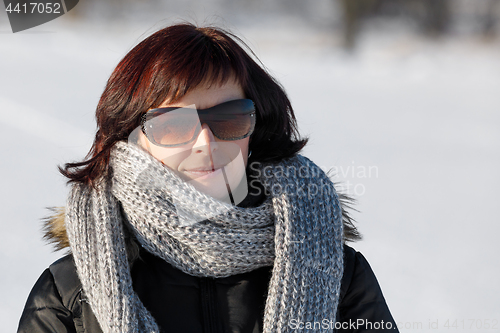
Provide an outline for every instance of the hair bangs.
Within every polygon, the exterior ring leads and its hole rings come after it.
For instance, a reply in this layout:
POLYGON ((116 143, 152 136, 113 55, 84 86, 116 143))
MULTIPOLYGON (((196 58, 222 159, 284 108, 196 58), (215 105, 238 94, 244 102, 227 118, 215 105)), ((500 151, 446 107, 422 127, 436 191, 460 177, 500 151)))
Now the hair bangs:
POLYGON ((200 28, 189 31, 184 35, 179 36, 177 41, 168 43, 167 47, 161 50, 158 58, 152 66, 158 68, 157 83, 162 85, 162 89, 152 89, 152 91, 163 92, 161 98, 155 98, 155 107, 164 102, 174 102, 184 96, 190 91, 202 85, 213 86, 221 86, 228 82, 233 81, 240 85, 244 91, 247 86, 248 74, 243 60, 246 54, 239 45, 228 38, 220 38, 221 32, 208 28, 200 28))

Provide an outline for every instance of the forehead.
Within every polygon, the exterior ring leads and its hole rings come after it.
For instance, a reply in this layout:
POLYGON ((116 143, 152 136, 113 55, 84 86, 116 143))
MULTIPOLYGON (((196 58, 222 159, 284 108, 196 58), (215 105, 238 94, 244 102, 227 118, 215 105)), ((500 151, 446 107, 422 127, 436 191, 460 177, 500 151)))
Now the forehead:
POLYGON ((242 86, 234 79, 232 79, 222 83, 218 82, 211 83, 206 81, 187 91, 184 95, 173 100, 167 98, 159 107, 182 107, 191 105, 195 105, 199 109, 205 109, 232 100, 246 98, 242 86))

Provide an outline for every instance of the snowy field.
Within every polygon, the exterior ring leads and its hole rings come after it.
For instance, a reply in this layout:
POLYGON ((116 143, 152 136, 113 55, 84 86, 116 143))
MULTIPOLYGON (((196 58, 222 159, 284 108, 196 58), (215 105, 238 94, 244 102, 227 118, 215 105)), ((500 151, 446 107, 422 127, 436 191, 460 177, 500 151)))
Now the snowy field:
MULTIPOLYGON (((310 136, 310 143, 303 153, 325 168, 335 168, 346 190, 358 198, 356 218, 365 240, 352 245, 364 254, 374 269, 394 317, 401 326, 401 332, 500 332, 500 267, 498 257, 500 160, 500 43, 469 37, 428 41, 397 25, 364 31, 357 52, 349 54, 340 49, 340 34, 332 29, 319 29, 287 16, 265 21, 233 16, 225 18, 226 26, 246 40, 263 62, 285 87, 295 108, 302 133, 310 136)), ((90 147, 95 129, 94 110, 107 79, 116 64, 135 44, 154 31, 179 17, 203 22, 208 11, 183 12, 179 9, 181 16, 170 15, 163 22, 158 19, 106 22, 103 18, 73 22, 64 17, 25 32, 12 34, 4 11, 0 15, 0 145, 2 180, 0 190, 2 231, 0 245, 0 332, 14 332, 29 292, 43 270, 61 256, 41 240, 40 219, 48 214, 44 207, 64 205, 67 188, 55 166, 82 158, 90 147)))

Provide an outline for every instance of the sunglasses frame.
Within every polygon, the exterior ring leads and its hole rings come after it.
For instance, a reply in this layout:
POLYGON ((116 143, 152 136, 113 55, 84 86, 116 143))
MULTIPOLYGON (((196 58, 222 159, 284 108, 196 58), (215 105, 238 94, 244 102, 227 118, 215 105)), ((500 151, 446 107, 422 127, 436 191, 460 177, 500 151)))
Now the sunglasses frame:
POLYGON ((225 102, 206 109, 196 109, 199 120, 197 124, 192 138, 188 141, 176 144, 163 144, 156 142, 154 138, 149 135, 146 129, 146 122, 156 117, 148 119, 148 114, 155 112, 160 112, 158 116, 175 110, 182 109, 182 107, 167 107, 151 109, 149 110, 141 116, 141 130, 150 142, 157 146, 170 148, 172 147, 176 147, 188 144, 194 141, 199 134, 201 129, 201 125, 205 123, 202 119, 204 115, 214 114, 213 109, 224 105, 243 101, 252 103, 253 109, 251 112, 234 112, 231 114, 240 115, 250 115, 251 119, 251 126, 247 134, 242 136, 228 139, 223 139, 216 135, 216 133, 210 128, 214 136, 220 140, 227 141, 234 141, 243 139, 249 136, 254 132, 256 121, 255 113, 256 113, 255 103, 249 99, 238 99, 225 102))

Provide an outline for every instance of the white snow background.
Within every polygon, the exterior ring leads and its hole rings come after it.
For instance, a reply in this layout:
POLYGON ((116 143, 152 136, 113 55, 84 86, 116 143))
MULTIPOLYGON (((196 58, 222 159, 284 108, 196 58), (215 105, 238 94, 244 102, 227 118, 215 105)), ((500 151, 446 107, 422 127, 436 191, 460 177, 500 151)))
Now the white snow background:
POLYGON ((351 54, 342 50, 340 32, 332 24, 310 24, 312 17, 319 22, 340 16, 327 1, 318 1, 316 11, 303 20, 298 15, 272 7, 272 2, 259 2, 240 11, 237 5, 215 0, 203 6, 191 1, 172 9, 152 10, 129 3, 116 19, 96 7, 86 7, 84 18, 76 21, 63 17, 24 32, 12 34, 4 10, 0 13, 0 96, 1 216, 0 332, 15 331, 25 302, 32 287, 43 270, 62 255, 41 240, 41 218, 48 215, 47 207, 64 205, 68 188, 55 166, 83 158, 91 145, 95 128, 94 111, 107 79, 118 62, 134 45, 159 28, 184 19, 199 23, 210 22, 225 26, 244 39, 285 88, 295 108, 301 132, 311 138, 304 154, 326 169, 336 167, 338 178, 358 200, 356 218, 364 240, 351 245, 364 254, 375 272, 393 315, 403 332, 500 332, 500 270, 498 257, 500 162, 500 43, 469 36, 428 40, 399 23, 371 26, 362 33, 358 50, 351 54))

